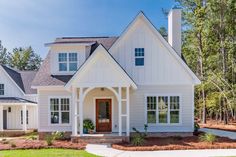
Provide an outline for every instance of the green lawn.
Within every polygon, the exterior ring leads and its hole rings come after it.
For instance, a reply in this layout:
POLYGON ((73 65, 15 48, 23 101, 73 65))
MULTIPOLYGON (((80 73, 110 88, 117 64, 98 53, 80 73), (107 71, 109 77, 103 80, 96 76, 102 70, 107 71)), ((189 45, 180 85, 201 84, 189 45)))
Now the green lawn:
POLYGON ((0 151, 0 157, 96 157, 96 155, 94 155, 90 154, 85 151, 81 150, 77 150, 61 149, 42 149, 34 150, 30 149, 32 150, 14 150, 0 151))

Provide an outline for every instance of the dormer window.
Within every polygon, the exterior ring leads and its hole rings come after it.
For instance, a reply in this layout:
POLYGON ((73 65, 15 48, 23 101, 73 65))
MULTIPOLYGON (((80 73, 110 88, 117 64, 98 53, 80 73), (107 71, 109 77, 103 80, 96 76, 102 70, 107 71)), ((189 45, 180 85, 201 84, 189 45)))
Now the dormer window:
POLYGON ((144 48, 135 48, 135 66, 144 66, 144 48))
POLYGON ((4 95, 4 84, 0 84, 0 95, 4 95))
POLYGON ((75 71, 77 70, 78 62, 78 58, 77 53, 59 53, 58 56, 59 67, 59 71, 75 71))

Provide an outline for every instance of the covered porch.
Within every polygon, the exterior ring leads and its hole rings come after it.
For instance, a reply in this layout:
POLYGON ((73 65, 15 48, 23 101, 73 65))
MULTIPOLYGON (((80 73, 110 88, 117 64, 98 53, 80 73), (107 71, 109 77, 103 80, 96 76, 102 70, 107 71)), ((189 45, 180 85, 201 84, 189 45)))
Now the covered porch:
POLYGON ((111 134, 120 137, 124 135, 130 137, 130 91, 138 89, 135 83, 102 45, 99 45, 93 53, 74 75, 69 82, 65 86, 66 89, 71 92, 72 98, 72 137, 83 137, 89 135, 84 133, 83 123, 84 119, 91 119, 95 127, 95 136, 99 134, 111 134))
POLYGON ((12 135, 17 133, 22 134, 31 131, 36 128, 37 128, 37 119, 37 104, 34 102, 19 98, 13 97, 3 97, 1 98, 0 99, 0 132, 6 134, 12 135))

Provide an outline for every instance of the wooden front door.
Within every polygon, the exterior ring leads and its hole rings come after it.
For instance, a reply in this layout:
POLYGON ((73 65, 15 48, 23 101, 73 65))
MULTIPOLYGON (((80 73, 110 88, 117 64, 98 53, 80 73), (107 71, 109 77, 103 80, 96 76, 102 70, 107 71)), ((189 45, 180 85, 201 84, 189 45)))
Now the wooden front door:
POLYGON ((111 116, 112 118, 112 112, 111 107, 112 109, 111 99, 96 99, 96 131, 99 132, 111 132, 112 121, 111 116))

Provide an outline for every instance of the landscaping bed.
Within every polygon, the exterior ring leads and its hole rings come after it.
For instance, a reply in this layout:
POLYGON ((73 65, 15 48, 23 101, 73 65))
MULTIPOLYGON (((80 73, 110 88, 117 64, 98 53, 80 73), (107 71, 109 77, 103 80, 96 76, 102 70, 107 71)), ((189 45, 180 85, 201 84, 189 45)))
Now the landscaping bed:
POLYGON ((207 128, 212 129, 223 130, 227 131, 236 132, 236 124, 235 122, 231 122, 227 125, 226 125, 222 123, 220 123, 217 121, 210 120, 212 121, 207 121, 207 124, 199 124, 201 128, 207 128))
POLYGON ((112 147, 116 149, 122 150, 133 151, 145 151, 164 150, 180 150, 199 149, 229 149, 236 148, 236 140, 232 140, 227 138, 221 137, 217 137, 217 140, 212 144, 208 142, 204 142, 199 140, 199 136, 192 136, 190 137, 168 137, 164 138, 156 137, 150 137, 145 139, 145 141, 142 146, 135 146, 130 143, 123 143, 113 144, 112 147))
POLYGON ((38 140, 20 139, 9 139, 11 140, 6 140, 0 141, 0 150, 7 150, 24 149, 34 149, 51 148, 59 148, 74 149, 81 150, 85 149, 86 143, 73 143, 69 141, 61 141, 57 140, 53 141, 51 146, 48 146, 47 142, 42 140, 38 140))

